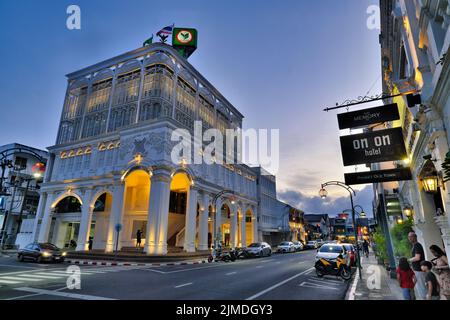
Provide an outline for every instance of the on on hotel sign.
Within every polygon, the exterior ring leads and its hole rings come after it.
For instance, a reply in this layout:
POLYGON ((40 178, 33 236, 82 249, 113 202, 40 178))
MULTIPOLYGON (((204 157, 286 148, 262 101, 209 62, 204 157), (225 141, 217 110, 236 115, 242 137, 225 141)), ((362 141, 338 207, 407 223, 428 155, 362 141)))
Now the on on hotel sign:
POLYGON ((380 130, 361 134, 349 135, 340 137, 342 155, 344 166, 390 161, 401 160, 407 157, 401 128, 392 128, 390 129, 380 130))

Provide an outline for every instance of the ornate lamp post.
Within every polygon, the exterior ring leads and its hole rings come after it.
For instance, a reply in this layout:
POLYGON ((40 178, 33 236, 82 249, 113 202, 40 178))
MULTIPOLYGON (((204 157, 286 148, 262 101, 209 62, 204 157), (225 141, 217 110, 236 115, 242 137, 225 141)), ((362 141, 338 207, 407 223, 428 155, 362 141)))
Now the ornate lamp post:
MULTIPOLYGON (((349 192, 352 212, 352 219, 354 227, 354 234, 356 242, 357 240, 357 234, 355 216, 355 207, 353 201, 353 196, 356 196, 356 193, 354 189, 342 182, 336 181, 328 181, 330 182, 323 183, 319 192, 319 196, 323 199, 327 198, 328 193, 325 187, 330 186, 338 186, 345 189, 349 192)), ((362 279, 362 275, 360 258, 360 254, 358 245, 356 246, 357 252, 357 264, 359 272, 359 276, 361 280, 362 279)))

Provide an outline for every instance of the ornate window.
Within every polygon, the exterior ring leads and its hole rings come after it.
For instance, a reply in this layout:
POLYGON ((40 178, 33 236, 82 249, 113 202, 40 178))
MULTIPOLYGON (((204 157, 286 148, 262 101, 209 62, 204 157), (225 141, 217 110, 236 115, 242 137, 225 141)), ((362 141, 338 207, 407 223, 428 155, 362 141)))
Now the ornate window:
POLYGON ((121 107, 114 108, 111 112, 111 117, 109 121, 109 126, 108 131, 111 132, 116 130, 122 127, 128 126, 134 123, 134 120, 136 116, 136 107, 135 103, 130 105, 121 107))
POLYGON ((69 91, 65 104, 62 118, 63 120, 70 119, 81 116, 82 114, 86 99, 87 93, 87 86, 83 86, 85 87, 76 88, 69 91))
POLYGON ((131 102, 137 101, 139 93, 140 79, 140 69, 124 74, 118 76, 115 88, 114 94, 113 105, 118 105, 125 104, 131 102))
POLYGON ((152 97, 161 97, 166 99, 172 102, 173 88, 173 71, 165 65, 159 64, 155 64, 146 67, 143 87, 142 98, 144 99, 152 97))
POLYGON ((213 127, 214 125, 214 116, 215 118, 214 106, 205 99, 204 97, 200 96, 199 99, 199 115, 202 122, 203 129, 206 130, 213 127))
POLYGON ((107 112, 108 111, 102 111, 104 112, 99 112, 92 114, 86 115, 83 129, 83 133, 82 137, 84 138, 98 135, 104 133, 106 128, 107 112))
POLYGON ((108 108, 109 104, 109 99, 111 88, 112 82, 111 78, 96 83, 92 85, 92 90, 89 95, 88 105, 87 112, 92 112, 102 110, 108 108))

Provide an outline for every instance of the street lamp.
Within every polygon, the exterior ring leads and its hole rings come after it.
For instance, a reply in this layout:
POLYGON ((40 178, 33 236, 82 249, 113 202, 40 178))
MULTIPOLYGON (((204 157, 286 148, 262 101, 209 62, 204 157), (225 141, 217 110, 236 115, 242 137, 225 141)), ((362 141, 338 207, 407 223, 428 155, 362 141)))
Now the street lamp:
POLYGON ((438 177, 436 176, 427 176, 429 177, 424 177, 422 180, 422 185, 426 193, 437 193, 438 183, 438 177))
POLYGON ((403 210, 403 214, 404 213, 407 218, 408 216, 408 218, 412 216, 412 209, 413 209, 410 205, 406 205, 403 210))
MULTIPOLYGON (((327 186, 338 186, 345 189, 349 192, 352 211, 352 219, 354 227, 354 235, 357 242, 357 234, 355 216, 355 207, 353 201, 353 196, 357 196, 355 190, 346 184, 342 182, 336 181, 328 181, 330 182, 323 183, 319 192, 319 196, 323 199, 325 199, 328 193, 325 188, 327 186)), ((361 280, 362 278, 361 264, 360 257, 359 246, 357 245, 356 244, 357 256, 357 263, 359 271, 359 276, 361 280)))

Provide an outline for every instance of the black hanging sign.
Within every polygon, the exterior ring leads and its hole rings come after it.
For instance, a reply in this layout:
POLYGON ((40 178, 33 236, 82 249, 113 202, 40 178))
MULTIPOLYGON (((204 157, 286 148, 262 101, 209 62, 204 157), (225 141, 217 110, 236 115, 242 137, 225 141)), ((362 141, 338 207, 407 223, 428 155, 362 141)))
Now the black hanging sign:
POLYGON ((340 137, 341 148, 344 166, 390 161, 401 160, 407 157, 402 131, 400 127, 382 130, 374 131, 366 133, 343 136, 340 137))
POLYGON ((412 180, 411 169, 409 168, 402 168, 385 170, 373 171, 362 172, 356 173, 348 173, 344 175, 345 179, 345 184, 349 185, 364 184, 384 182, 399 181, 408 180, 412 180))
POLYGON ((351 112, 343 113, 337 115, 338 119, 339 129, 356 128, 378 123, 396 120, 400 119, 397 103, 392 104, 386 105, 373 108, 365 109, 351 112))

